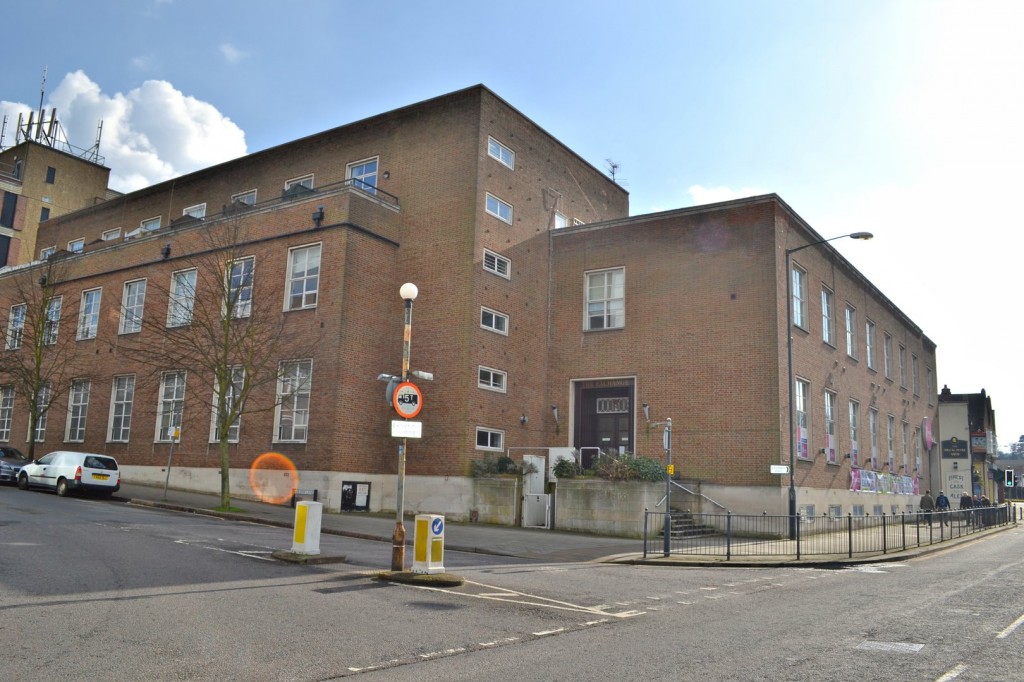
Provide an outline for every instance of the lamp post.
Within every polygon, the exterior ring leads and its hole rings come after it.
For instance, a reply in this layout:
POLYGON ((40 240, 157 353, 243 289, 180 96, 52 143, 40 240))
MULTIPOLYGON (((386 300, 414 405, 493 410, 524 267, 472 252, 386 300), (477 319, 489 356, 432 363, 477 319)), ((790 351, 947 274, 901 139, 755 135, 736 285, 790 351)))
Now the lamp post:
MULTIPOLYGON (((396 494, 396 523, 392 539, 392 571, 403 571, 405 554, 404 493, 407 438, 403 438, 402 443, 399 447, 396 494)), ((412 305, 418 294, 418 289, 414 283, 404 283, 400 289, 400 295, 404 302, 405 311, 404 318, 402 372, 401 377, 402 383, 408 379, 410 364, 412 305)))
POLYGON ((785 270, 787 286, 786 291, 787 320, 786 324, 787 344, 788 382, 788 403, 789 417, 788 421, 789 435, 789 502, 788 506, 789 522, 789 538, 794 541, 797 536, 797 502, 795 482, 795 419, 792 322, 793 308, 792 291, 793 279, 791 269, 791 257, 793 253, 815 246, 847 237, 860 240, 867 240, 873 238, 873 234, 869 232, 856 232, 817 241, 793 248, 785 250, 785 270))

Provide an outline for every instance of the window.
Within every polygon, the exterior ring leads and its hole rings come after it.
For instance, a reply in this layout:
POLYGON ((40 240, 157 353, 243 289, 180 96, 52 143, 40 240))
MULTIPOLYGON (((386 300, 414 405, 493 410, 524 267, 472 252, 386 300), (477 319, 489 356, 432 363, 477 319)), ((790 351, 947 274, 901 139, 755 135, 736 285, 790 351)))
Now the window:
POLYGON ((140 228, 146 232, 159 230, 161 225, 161 216, 151 218, 140 221, 140 228))
POLYGON ((56 251, 56 246, 51 246, 40 249, 40 260, 46 260, 52 256, 56 251))
POLYGON ((10 440, 14 400, 14 386, 2 386, 0 389, 0 442, 9 442, 10 440))
POLYGON ((68 251, 71 253, 81 253, 84 249, 85 242, 84 238, 80 238, 68 242, 68 251))
POLYGON ((87 290, 82 292, 78 325, 77 340, 93 339, 97 336, 102 290, 101 288, 87 290))
POLYGON ((164 372, 161 379, 160 394, 157 413, 157 430, 155 438, 155 442, 176 442, 180 437, 185 394, 186 375, 184 371, 164 372))
POLYGON ((512 224, 512 213, 513 209, 511 205, 501 200, 488 192, 486 195, 486 212, 507 223, 512 224))
POLYGON ((110 419, 108 440, 112 442, 128 442, 131 424, 132 408, 135 384, 135 375, 130 375, 114 376, 111 400, 110 419))
POLYGON ((891 414, 887 416, 887 462, 889 467, 890 473, 894 473, 895 465, 895 449, 896 427, 895 417, 891 414))
POLYGON ((554 229, 560 229, 568 227, 569 223, 568 218, 564 215, 558 212, 556 212, 554 216, 554 229))
POLYGON ((889 333, 884 333, 883 338, 883 357, 884 373, 886 378, 892 379, 892 337, 889 333))
POLYGON ((119 327, 119 334, 137 333, 141 331, 146 290, 146 279, 126 282, 123 289, 121 312, 119 327))
POLYGON ((483 268, 488 271, 510 280, 510 260, 491 251, 485 249, 483 259, 483 268))
MULTIPOLYGON (((227 428, 227 442, 234 443, 239 442, 241 409, 239 403, 244 386, 245 372, 242 366, 230 367, 227 378, 228 383, 227 390, 223 402, 228 414, 236 413, 235 417, 227 428)), ((210 442, 220 442, 220 426, 218 416, 219 390, 215 387, 212 412, 210 442)))
POLYGON ((825 445, 826 455, 826 460, 828 464, 837 464, 838 460, 836 442, 836 426, 837 416, 836 412, 837 402, 837 395, 831 391, 825 391, 824 396, 825 418, 825 429, 826 441, 825 445))
POLYGON ((848 305, 845 310, 846 334, 846 348, 848 356, 852 358, 856 358, 856 311, 853 307, 848 305))
POLYGON ((795 326, 805 329, 807 328, 806 272, 801 268, 794 264, 791 271, 792 283, 792 321, 795 326))
POLYGON ((515 159, 515 153, 509 148, 492 137, 488 137, 488 155, 514 171, 515 159))
POLYGON ((624 327, 624 268, 586 273, 586 291, 587 314, 585 330, 597 330, 624 327))
POLYGON ((53 167, 47 167, 46 176, 45 180, 46 184, 55 184, 56 169, 53 167))
POLYGON ((39 222, 45 222, 49 220, 51 212, 51 209, 48 207, 42 207, 40 211, 40 215, 39 222))
POLYGON ((8 322, 6 345, 6 350, 15 350, 21 347, 24 334, 24 330, 27 308, 25 303, 12 306, 8 322))
POLYGON ((51 387, 49 382, 45 382, 39 386, 36 404, 38 413, 36 425, 34 442, 39 443, 44 442, 51 394, 51 387))
POLYGON ((808 406, 807 401, 810 391, 810 387, 809 383, 800 379, 796 379, 794 387, 795 389, 794 396, 796 423, 796 427, 797 457, 808 460, 809 456, 808 440, 809 442, 808 406))
POLYGON ((285 191, 299 188, 304 188, 308 190, 313 190, 314 177, 312 173, 301 177, 291 179, 285 182, 285 191))
POLYGON ((508 316, 493 310, 481 307, 481 318, 480 325, 484 328, 504 335, 508 335, 508 324, 509 320, 508 316))
POLYGON ((906 421, 901 422, 902 430, 902 454, 903 466, 905 470, 909 465, 909 454, 910 432, 910 424, 906 421))
POLYGON ((199 219, 205 218, 206 212, 206 203, 202 203, 183 209, 182 214, 184 216, 188 216, 199 219))
POLYGON ((870 448, 870 464, 871 468, 877 470, 879 467, 879 460, 878 419, 879 415, 878 410, 874 408, 869 408, 869 426, 870 448))
POLYGON ((921 428, 914 428, 913 443, 915 470, 916 471, 920 472, 922 467, 921 456, 921 428))
POLYGON ((822 287, 821 296, 822 326, 822 340, 826 343, 835 346, 835 326, 834 293, 826 287, 822 287))
POLYGON ((506 384, 507 374, 502 371, 482 366, 478 367, 478 387, 504 393, 506 390, 506 384))
POLYGON ((875 325, 871 320, 867 320, 865 326, 865 334, 866 352, 865 359, 868 367, 875 370, 875 325))
POLYGON ((911 354, 911 368, 912 390, 913 394, 916 396, 920 394, 919 367, 919 357, 915 354, 911 354))
POLYGON ((68 402, 69 412, 67 424, 67 432, 64 439, 68 442, 84 442, 86 421, 91 384, 90 380, 73 380, 71 387, 68 402))
POLYGON ((374 158, 348 165, 347 170, 347 176, 351 181, 353 186, 368 192, 372 194, 376 194, 377 182, 378 158, 374 158))
POLYGON ((928 405, 933 405, 935 398, 935 385, 934 374, 932 368, 926 366, 926 386, 928 405))
POLYGON ((898 357, 900 381, 900 386, 906 389, 907 385, 906 349, 902 343, 898 345, 898 357))
POLYGON ((248 257, 235 260, 229 263, 227 267, 228 273, 227 294, 224 306, 224 315, 235 319, 247 317, 251 314, 254 261, 254 257, 248 257))
POLYGON ((275 442, 303 442, 307 441, 311 383, 311 359, 281 363, 277 394, 277 405, 275 413, 275 442))
POLYGON ((504 433, 503 431, 480 427, 476 427, 476 449, 482 450, 503 451, 503 446, 504 433))
POLYGON ((854 400, 849 400, 849 420, 850 448, 851 467, 860 467, 859 454, 859 441, 858 437, 859 425, 859 403, 854 400))
POLYGON ((1 194, 3 199, 0 205, 0 227, 5 227, 12 228, 14 224, 14 219, 17 207, 19 195, 4 190, 1 194))
POLYGON ((121 228, 114 228, 109 230, 104 231, 101 235, 101 239, 104 241, 111 241, 119 239, 121 235, 121 228))
POLYGON ((62 310, 62 296, 51 297, 47 302, 46 311, 46 317, 43 329, 43 341, 44 345, 55 345, 58 339, 59 326, 62 310))
POLYGON ((257 192, 256 188, 251 190, 235 194, 231 198, 233 203, 243 204, 250 206, 255 205, 257 198, 257 192))
POLYGON ((319 275, 321 256, 321 244, 294 248, 289 251, 288 274, 288 296, 285 306, 285 310, 295 310, 316 307, 318 299, 319 275))
POLYGON ((189 269, 172 273, 172 280, 168 304, 167 327, 174 327, 187 326, 191 324, 194 307, 197 273, 197 269, 189 269))

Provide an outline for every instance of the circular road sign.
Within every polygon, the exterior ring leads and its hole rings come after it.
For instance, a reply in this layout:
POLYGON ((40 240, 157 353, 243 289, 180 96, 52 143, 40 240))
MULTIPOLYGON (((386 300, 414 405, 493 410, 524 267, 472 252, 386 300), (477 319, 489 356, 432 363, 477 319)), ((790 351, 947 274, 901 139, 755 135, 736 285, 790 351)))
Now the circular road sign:
POLYGON ((411 419, 416 417, 422 408, 423 400, 422 395, 417 386, 410 382, 401 382, 395 389, 392 403, 394 408, 399 415, 406 419, 411 419))

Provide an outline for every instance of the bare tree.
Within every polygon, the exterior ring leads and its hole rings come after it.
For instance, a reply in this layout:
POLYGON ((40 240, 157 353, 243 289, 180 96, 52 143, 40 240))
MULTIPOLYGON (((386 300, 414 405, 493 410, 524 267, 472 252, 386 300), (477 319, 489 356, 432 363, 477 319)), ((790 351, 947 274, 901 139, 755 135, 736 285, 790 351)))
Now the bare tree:
POLYGON ((212 411, 214 436, 219 448, 221 479, 221 507, 230 506, 230 465, 231 443, 237 440, 242 416, 276 408, 283 396, 306 389, 290 364, 281 362, 282 357, 310 357, 318 338, 299 338, 287 328, 279 296, 253 294, 257 288, 252 248, 238 218, 191 231, 195 239, 165 285, 149 280, 149 285, 168 299, 167 318, 147 317, 132 321, 146 332, 117 340, 120 347, 164 377, 160 389, 173 409, 161 415, 159 425, 161 440, 176 441, 182 422, 183 395, 179 401, 177 377, 166 380, 168 369, 189 370, 190 404, 198 404, 212 411), (274 400, 249 401, 260 388, 275 396, 274 400))
POLYGON ((28 456, 34 459, 39 427, 45 424, 50 406, 68 390, 70 378, 76 376, 77 367, 75 350, 76 328, 74 321, 74 301, 67 301, 59 290, 64 270, 59 257, 52 256, 39 266, 23 267, 7 275, 10 286, 5 288, 9 293, 11 304, 3 350, 0 354, 0 375, 3 383, 13 386, 15 394, 25 400, 29 417, 28 440, 28 456))

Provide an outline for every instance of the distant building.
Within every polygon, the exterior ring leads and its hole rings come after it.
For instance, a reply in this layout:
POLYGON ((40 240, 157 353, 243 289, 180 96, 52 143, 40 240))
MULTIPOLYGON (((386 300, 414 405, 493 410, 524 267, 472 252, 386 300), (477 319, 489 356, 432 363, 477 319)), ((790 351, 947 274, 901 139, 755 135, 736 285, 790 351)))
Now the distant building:
POLYGON ((984 389, 977 393, 954 394, 945 385, 939 394, 940 454, 939 465, 936 470, 939 488, 944 488, 952 500, 964 492, 973 495, 984 495, 993 501, 999 500, 1004 484, 1001 470, 996 468, 997 440, 995 413, 990 398, 984 389))
MULTIPOLYGON (((823 239, 775 194, 630 218, 627 192, 489 90, 479 85, 239 158, 54 218, 41 225, 39 243, 61 252, 64 333, 75 333, 89 308, 88 332, 74 343, 81 365, 71 397, 52 404, 40 447, 82 449, 116 455, 130 480, 162 482, 171 441, 168 426, 182 428, 174 453, 174 485, 218 490, 218 458, 205 379, 190 367, 149 367, 126 349, 140 339, 160 343, 159 325, 179 324, 177 285, 217 235, 244 234, 222 257, 236 263, 254 302, 272 301, 297 350, 311 338, 318 343, 303 355, 285 352, 275 360, 301 374, 297 392, 265 385, 232 431, 233 493, 254 496, 244 472, 258 454, 274 450, 296 463, 304 488, 317 488, 329 508, 339 508, 343 483, 369 482, 371 510, 393 510, 396 451, 380 373, 398 373, 402 351, 402 282, 417 284, 411 339, 411 368, 433 372, 434 382, 421 383, 423 438, 409 440, 406 508, 467 517, 473 505, 472 461, 571 447, 585 463, 613 452, 665 460, 659 421, 673 419, 673 459, 678 476, 707 498, 736 512, 786 514, 790 478, 769 472, 770 465, 788 463, 790 448, 787 334, 793 332, 795 486, 801 514, 888 513, 912 509, 931 471, 931 425, 935 418, 936 347, 920 329, 828 243, 799 250, 786 273, 786 252, 823 239), (785 329, 790 304, 794 328, 785 329)), ((1 394, 0 442, 20 443, 27 432, 26 411, 11 394, 1 394)), ((10 272, 0 277, 4 311, 18 305, 10 272)))

